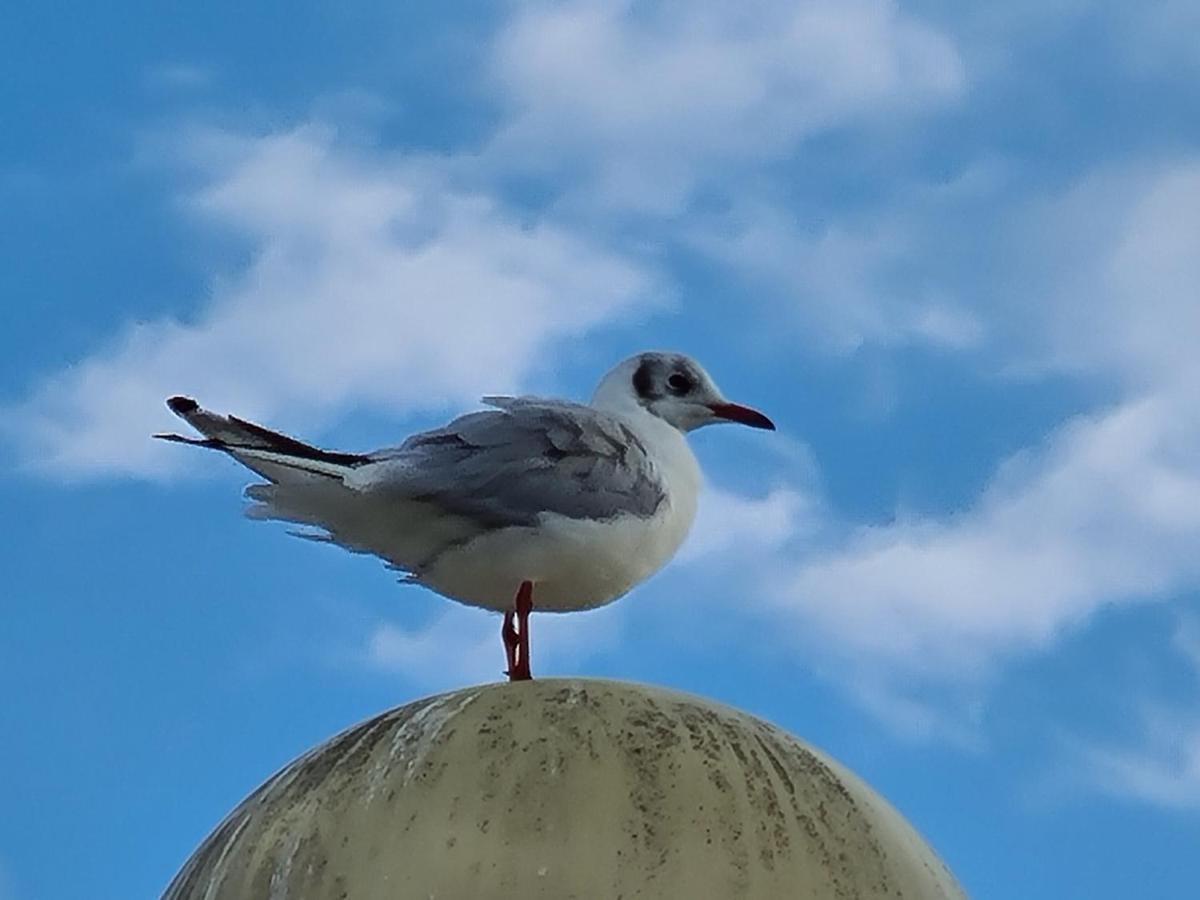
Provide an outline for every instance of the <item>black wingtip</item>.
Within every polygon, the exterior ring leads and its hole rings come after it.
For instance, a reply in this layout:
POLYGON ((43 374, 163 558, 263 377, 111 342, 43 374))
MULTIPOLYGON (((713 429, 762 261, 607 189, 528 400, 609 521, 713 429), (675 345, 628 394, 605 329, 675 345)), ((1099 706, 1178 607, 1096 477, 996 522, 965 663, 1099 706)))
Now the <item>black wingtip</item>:
POLYGON ((166 401, 169 409, 178 416, 185 416, 199 409, 199 404, 193 399, 189 397, 180 395, 171 397, 166 401))

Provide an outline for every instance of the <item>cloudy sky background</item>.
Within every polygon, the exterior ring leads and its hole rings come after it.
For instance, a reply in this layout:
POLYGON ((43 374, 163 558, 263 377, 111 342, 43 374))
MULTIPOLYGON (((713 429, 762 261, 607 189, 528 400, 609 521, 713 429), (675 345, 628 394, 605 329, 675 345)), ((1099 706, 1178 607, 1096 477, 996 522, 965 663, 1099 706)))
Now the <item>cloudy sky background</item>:
POLYGON ((1 32, 0 240, 0 505, 4 510, 0 736, 0 899, 153 896, 217 819, 272 770, 333 731, 390 704, 500 674, 497 619, 397 584, 384 567, 240 519, 236 465, 145 438, 173 423, 161 400, 175 391, 335 446, 382 446, 503 390, 584 396, 613 361, 648 346, 685 349, 702 359, 730 395, 766 409, 781 427, 774 435, 713 428, 694 439, 709 481, 696 531, 674 566, 619 604, 591 614, 536 619, 536 671, 657 681, 748 708, 823 746, 875 784, 916 823, 976 898, 1179 897, 1194 889, 1200 833, 1200 159, 1200 6, 1192 2, 1007 4, 970 9, 948 2, 597 2, 466 4, 447 14, 438 3, 213 5, 167 16, 150 3, 51 11, 22 2, 1 32))

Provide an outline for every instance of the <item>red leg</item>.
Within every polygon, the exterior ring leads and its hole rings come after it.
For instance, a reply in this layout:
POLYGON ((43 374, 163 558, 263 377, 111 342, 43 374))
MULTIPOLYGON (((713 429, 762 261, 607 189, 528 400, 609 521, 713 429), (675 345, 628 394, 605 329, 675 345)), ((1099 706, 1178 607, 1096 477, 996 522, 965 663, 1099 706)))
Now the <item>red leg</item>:
POLYGON ((517 655, 519 644, 519 636, 513 624, 514 616, 513 612, 505 612, 501 633, 506 655, 507 665, 505 672, 511 677, 517 666, 517 655))
MULTIPOLYGON (((532 609, 532 598, 533 586, 531 581, 523 581, 520 586, 515 599, 518 644, 516 650, 516 660, 515 665, 510 664, 508 672, 510 681, 527 680, 532 679, 529 657, 530 650, 529 637, 529 616, 532 609)), ((508 646, 506 637, 506 652, 508 646)), ((506 614, 506 621, 510 614, 506 614)))
POLYGON ((531 679, 529 617, 533 607, 532 597, 533 589, 532 581, 524 581, 519 589, 516 599, 516 613, 519 638, 519 667, 525 679, 531 679))

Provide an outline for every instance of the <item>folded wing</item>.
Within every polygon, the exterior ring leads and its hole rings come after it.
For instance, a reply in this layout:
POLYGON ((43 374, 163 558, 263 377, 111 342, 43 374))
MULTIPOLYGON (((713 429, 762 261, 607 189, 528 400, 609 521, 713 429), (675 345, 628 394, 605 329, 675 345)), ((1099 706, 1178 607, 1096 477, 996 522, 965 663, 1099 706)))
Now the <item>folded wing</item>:
POLYGON ((544 512, 575 518, 605 519, 624 514, 652 516, 664 498, 663 484, 641 441, 628 427, 614 417, 582 405, 531 398, 487 398, 496 409, 464 415, 444 427, 412 436, 401 447, 371 454, 372 461, 353 474, 350 482, 437 504, 448 512, 470 517, 486 527, 533 524, 544 512))

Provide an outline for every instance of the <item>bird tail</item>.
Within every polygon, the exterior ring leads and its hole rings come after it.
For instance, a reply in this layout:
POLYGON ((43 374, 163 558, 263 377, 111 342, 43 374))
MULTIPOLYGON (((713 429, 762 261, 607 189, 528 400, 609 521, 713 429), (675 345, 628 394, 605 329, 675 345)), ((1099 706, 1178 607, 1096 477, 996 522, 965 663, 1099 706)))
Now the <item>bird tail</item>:
POLYGON ((423 561, 444 547, 476 532, 475 526, 466 519, 445 514, 429 504, 387 492, 372 491, 348 477, 361 467, 379 461, 374 456, 324 450, 235 416, 213 413, 189 397, 175 396, 166 401, 169 408, 203 436, 191 437, 171 433, 155 434, 155 438, 213 449, 226 453, 266 479, 266 483, 251 484, 244 492, 251 503, 245 513, 251 518, 283 521, 318 530, 291 532, 297 536, 338 545, 353 552, 377 554, 399 571, 415 572, 423 561), (413 523, 434 523, 435 528, 414 527, 413 523))
POLYGON ((324 450, 235 416, 217 414, 200 406, 193 398, 175 395, 167 401, 168 408, 202 434, 204 438, 194 438, 172 433, 155 434, 154 438, 218 450, 228 454, 273 483, 283 483, 297 479, 308 480, 315 476, 341 480, 355 468, 371 460, 365 455, 324 450))
MULTIPOLYGON (((154 438, 223 451, 268 481, 248 486, 245 493, 252 502, 245 512, 251 518, 277 520, 334 531, 345 517, 345 510, 356 508, 345 501, 351 492, 344 479, 357 467, 371 460, 364 455, 324 450, 233 415, 222 415, 203 408, 192 397, 174 396, 167 400, 168 408, 204 436, 199 438, 170 433, 155 434, 154 438)), ((308 534, 300 532, 300 536, 322 540, 329 539, 321 534, 308 534)))

